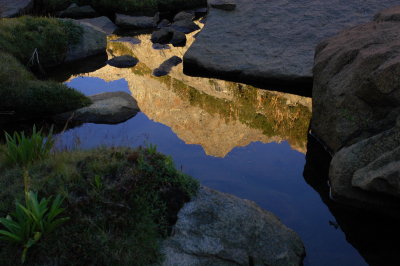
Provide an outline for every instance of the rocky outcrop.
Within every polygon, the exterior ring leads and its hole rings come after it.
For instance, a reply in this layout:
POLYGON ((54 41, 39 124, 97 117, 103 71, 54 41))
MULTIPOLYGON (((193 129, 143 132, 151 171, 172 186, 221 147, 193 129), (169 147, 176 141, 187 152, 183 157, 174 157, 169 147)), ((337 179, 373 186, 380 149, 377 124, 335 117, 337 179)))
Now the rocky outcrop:
POLYGON ((257 84, 278 83, 283 90, 282 83, 289 83, 299 85, 303 82, 309 87, 301 87, 297 89, 300 94, 302 91, 310 93, 312 80, 312 71, 315 46, 325 38, 332 36, 344 28, 368 21, 370 17, 380 9, 398 4, 398 0, 375 0, 359 1, 337 0, 314 0, 292 1, 273 0, 269 1, 261 0, 235 0, 236 9, 230 12, 210 7, 206 25, 184 57, 184 72, 193 75, 201 75, 257 84))
POLYGON ((122 28, 129 29, 145 29, 154 28, 157 26, 158 20, 158 16, 153 17, 141 16, 130 16, 122 14, 116 14, 116 25, 122 28))
POLYGON ((93 103, 89 106, 70 112, 55 116, 55 120, 78 122, 110 124, 120 123, 125 121, 137 114, 140 111, 136 101, 130 94, 123 92, 108 92, 89 96, 93 103))
POLYGON ((332 196, 336 199, 354 205, 370 208, 397 215, 397 211, 400 206, 400 201, 394 197, 400 197, 400 164, 399 160, 400 132, 400 21, 396 18, 400 17, 400 8, 396 7, 380 12, 374 17, 374 21, 343 31, 337 35, 320 43, 316 49, 314 72, 312 132, 329 147, 334 154, 329 173, 332 196))
POLYGON ((32 10, 34 4, 34 0, 0 0, 0 18, 8 18, 15 17, 22 14, 29 12, 32 10))
POLYGON ((245 200, 207 188, 202 187, 195 198, 181 209, 178 214, 178 220, 173 229, 173 235, 161 243, 164 256, 163 266, 182 265, 219 265, 223 266, 234 265, 261 265, 282 266, 301 265, 305 252, 304 247, 298 235, 281 223, 279 219, 271 213, 260 208, 253 202, 245 200))
POLYGON ((64 61, 67 62, 78 60, 90 56, 102 53, 105 53, 107 45, 107 41, 106 34, 92 26, 87 24, 87 22, 83 22, 72 20, 77 24, 83 29, 83 33, 81 39, 79 43, 72 46, 68 50, 64 61))
POLYGON ((97 30, 109 35, 113 34, 118 28, 108 17, 104 16, 95 18, 87 19, 83 19, 79 20, 79 22, 87 24, 91 26, 97 30))

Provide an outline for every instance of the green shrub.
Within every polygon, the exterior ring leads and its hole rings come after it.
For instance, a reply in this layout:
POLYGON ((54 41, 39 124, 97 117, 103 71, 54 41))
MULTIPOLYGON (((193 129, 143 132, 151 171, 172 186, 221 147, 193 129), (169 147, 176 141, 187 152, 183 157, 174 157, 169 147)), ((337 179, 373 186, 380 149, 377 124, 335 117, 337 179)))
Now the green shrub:
POLYGON ((5 230, 0 230, 0 240, 1 240, 17 244, 23 248, 21 259, 22 263, 25 262, 28 249, 34 245, 43 237, 50 233, 70 218, 56 218, 65 211, 61 206, 63 199, 59 194, 51 204, 52 199, 42 198, 39 202, 37 193, 29 192, 26 198, 26 206, 24 206, 18 202, 16 202, 16 208, 15 213, 9 215, 5 218, 0 218, 0 224, 2 224, 5 230))
POLYGON ((46 137, 42 134, 41 130, 37 131, 34 124, 32 134, 29 138, 25 136, 24 132, 19 133, 15 131, 12 137, 9 133, 5 133, 6 137, 6 149, 5 154, 6 162, 13 165, 18 165, 23 167, 27 166, 35 161, 47 158, 53 146, 54 142, 52 135, 52 129, 46 137))

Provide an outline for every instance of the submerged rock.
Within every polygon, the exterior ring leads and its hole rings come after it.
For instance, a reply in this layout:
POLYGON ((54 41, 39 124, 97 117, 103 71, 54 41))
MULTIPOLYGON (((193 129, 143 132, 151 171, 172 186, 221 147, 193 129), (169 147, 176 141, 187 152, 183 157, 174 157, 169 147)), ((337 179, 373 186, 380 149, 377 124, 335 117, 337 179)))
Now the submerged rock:
POLYGON ((78 21, 81 22, 91 26, 97 30, 98 30, 108 35, 110 35, 114 33, 118 28, 108 17, 104 16, 95 18, 87 19, 82 19, 78 21))
POLYGON ((131 95, 125 92, 107 92, 90 96, 89 97, 93 103, 89 106, 70 112, 55 116, 56 120, 66 120, 74 122, 96 123, 109 124, 121 123, 136 115, 140 111, 136 101, 131 95))
POLYGON ((120 26, 121 28, 132 29, 143 29, 154 28, 157 26, 158 20, 156 17, 140 16, 131 16, 120 14, 116 14, 116 25, 120 26))
POLYGON ((34 0, 17 0, 19 1, 13 0, 0 0, 0 18, 8 18, 15 17, 22 14, 27 13, 31 11, 34 5, 34 0))
POLYGON ((178 214, 178 220, 173 229, 173 234, 161 244, 165 258, 162 266, 183 265, 268 265, 274 266, 279 265, 301 265, 305 252, 302 242, 296 233, 282 224, 278 218, 271 213, 260 208, 253 202, 245 200, 207 188, 202 187, 195 198, 181 209, 178 214))
POLYGON ((127 68, 134 67, 139 61, 139 60, 129 55, 124 55, 122 56, 118 56, 111 59, 107 61, 107 64, 118 68, 127 68))
POLYGON ((105 53, 107 45, 107 38, 105 33, 88 24, 85 22, 74 20, 70 20, 79 25, 83 29, 83 33, 81 39, 79 43, 71 46, 67 52, 66 56, 64 60, 66 62, 74 61, 88 57, 96 54, 105 53))
POLYGON ((172 67, 176 66, 181 63, 182 63, 182 59, 177 56, 173 56, 165 61, 157 68, 153 71, 153 75, 158 77, 167 75, 171 71, 172 67))
POLYGON ((375 0, 359 1, 337 0, 305 0, 301 1, 263 0, 235 0, 236 6, 235 11, 231 12, 210 7, 207 17, 207 23, 199 36, 184 56, 184 73, 196 75, 200 73, 205 76, 214 77, 258 84, 265 84, 278 83, 282 88, 282 83, 288 83, 296 85, 305 84, 307 88, 303 86, 299 88, 311 92, 312 72, 315 46, 323 39, 334 35, 344 28, 368 21, 376 12, 383 8, 398 4, 398 0, 375 0))

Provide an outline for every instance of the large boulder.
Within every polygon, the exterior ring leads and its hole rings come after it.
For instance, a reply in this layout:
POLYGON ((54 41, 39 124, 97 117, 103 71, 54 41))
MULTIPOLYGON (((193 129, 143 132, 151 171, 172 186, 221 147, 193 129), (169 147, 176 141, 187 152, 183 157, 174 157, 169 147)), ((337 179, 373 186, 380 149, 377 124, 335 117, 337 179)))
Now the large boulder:
POLYGON ((81 39, 79 43, 72 46, 68 50, 65 58, 65 62, 75 61, 81 59, 94 55, 102 53, 105 53, 107 45, 107 37, 105 33, 94 27, 86 22, 82 22, 74 20, 70 20, 79 25, 83 29, 83 33, 81 39))
MULTIPOLYGON (((379 21, 375 21, 345 30, 337 35, 320 43, 316 50, 314 70, 313 103, 313 114, 311 127, 314 133, 330 148, 334 151, 375 134, 394 125, 400 106, 400 21, 382 21, 379 13, 376 17, 379 21)), ((390 12, 386 10, 382 13, 390 12)))
POLYGON ((200 27, 190 19, 182 19, 184 20, 179 20, 172 23, 170 27, 177 31, 179 31, 183 33, 188 34, 192 32, 200 29, 200 27))
POLYGON ((34 5, 34 0, 0 0, 0 18, 8 18, 15 17, 17 16, 31 11, 34 5))
POLYGON ((245 200, 207 188, 202 187, 195 198, 184 206, 179 212, 177 222, 173 229, 173 235, 162 243, 162 251, 164 255, 163 266, 184 265, 192 266, 199 265, 217 265, 221 266, 236 265, 259 265, 282 266, 301 265, 305 253, 303 244, 298 235, 281 223, 279 219, 271 213, 260 208, 253 202, 245 200))
POLYGON ((398 4, 398 0, 370 0, 360 1, 338 0, 304 0, 300 1, 264 0, 234 0, 237 8, 232 11, 210 8, 205 27, 184 56, 184 73, 195 75, 201 74, 207 76, 240 81, 262 85, 276 83, 282 88, 282 83, 297 84, 299 93, 306 93, 310 94, 312 81, 312 71, 314 56, 314 48, 320 41, 337 33, 344 28, 366 22, 378 11, 383 8, 398 4), (303 82, 306 86, 300 86, 303 82))
POLYGON ((335 36, 320 43, 316 49, 314 72, 312 131, 334 154, 331 164, 329 174, 332 197, 345 203, 375 210, 398 216, 400 204, 400 55, 400 8, 396 7, 379 12, 371 22, 345 30, 335 36))
POLYGON ((94 18, 85 19, 82 19, 78 21, 86 24, 89 25, 95 29, 100 31, 108 35, 110 35, 114 33, 118 28, 108 17, 105 16, 94 18))
POLYGON ((55 120, 78 122, 109 124, 121 123, 136 115, 140 111, 136 101, 131 95, 125 92, 107 92, 89 96, 92 101, 91 105, 74 111, 65 113, 55 116, 55 120))
POLYGON ((122 28, 131 29, 145 29, 154 28, 156 27, 158 22, 158 18, 157 16, 153 17, 143 16, 132 16, 121 14, 116 14, 116 25, 122 28))

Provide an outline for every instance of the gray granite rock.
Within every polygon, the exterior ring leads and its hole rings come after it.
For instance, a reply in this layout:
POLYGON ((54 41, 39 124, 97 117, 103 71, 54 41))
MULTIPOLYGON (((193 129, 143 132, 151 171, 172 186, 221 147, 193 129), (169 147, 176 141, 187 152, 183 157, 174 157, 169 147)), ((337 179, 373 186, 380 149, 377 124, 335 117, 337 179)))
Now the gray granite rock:
POLYGON ((0 0, 0 18, 8 18, 15 17, 22 14, 29 12, 32 10, 34 4, 34 0, 0 0))
POLYGON ((176 66, 181 63, 182 63, 182 59, 177 56, 172 56, 172 57, 166 60, 157 68, 153 71, 153 75, 158 77, 168 75, 168 74, 174 66, 176 66))
POLYGON ((55 116, 55 120, 67 120, 75 122, 97 123, 106 124, 114 124, 123 122, 137 114, 140 111, 136 101, 131 95, 125 92, 107 92, 90 96, 89 97, 93 103, 89 106, 81 108, 77 110, 55 116))
POLYGON ((271 213, 260 208, 253 202, 245 200, 207 188, 202 187, 195 198, 181 209, 178 214, 178 220, 173 229, 173 235, 165 240, 162 244, 162 251, 164 255, 163 266, 182 265, 189 266, 216 265, 220 266, 241 265, 257 265, 284 266, 301 265, 305 253, 303 244, 298 235, 281 223, 279 219, 271 213))
POLYGON ((169 26, 175 30, 188 34, 192 32, 200 29, 201 28, 190 19, 185 19, 177 21, 176 21, 169 26))
POLYGON ((236 6, 235 1, 231 0, 210 0, 209 3, 209 5, 213 8, 215 8, 227 11, 231 11, 235 10, 236 6))
POLYGON ((81 41, 77 44, 70 46, 65 57, 64 61, 67 62, 73 61, 85 58, 89 56, 96 55, 96 54, 105 53, 107 45, 107 38, 105 33, 88 24, 85 22, 74 20, 70 20, 79 25, 83 29, 83 33, 81 39, 81 41))
POLYGON ((81 6, 77 6, 72 4, 72 5, 65 10, 60 12, 58 15, 63 18, 71 18, 75 19, 90 18, 97 17, 98 15, 98 13, 89 5, 81 6))
POLYGON ((174 22, 182 20, 193 20, 195 17, 194 13, 189 12, 185 11, 182 11, 178 13, 174 16, 173 20, 174 22))
POLYGON ((127 68, 134 67, 139 61, 139 60, 129 55, 121 55, 123 56, 118 56, 111 59, 107 61, 107 64, 118 68, 127 68))
POLYGON ((104 16, 95 18, 87 19, 83 19, 79 20, 79 21, 91 26, 96 29, 108 35, 110 35, 114 33, 118 28, 108 17, 104 16))
POLYGON ((186 40, 186 35, 184 33, 174 30, 173 29, 173 34, 171 39, 170 42, 174 47, 184 47, 186 44, 187 38, 186 40))
POLYGON ((296 1, 278 0, 235 0, 236 9, 232 12, 211 8, 207 16, 207 22, 200 35, 184 56, 184 71, 189 74, 203 73, 208 76, 226 78, 248 82, 256 82, 265 84, 273 82, 281 84, 285 82, 295 84, 305 83, 311 85, 312 79, 312 71, 315 46, 325 38, 335 35, 341 30, 370 20, 374 14, 383 8, 399 4, 398 0, 366 0, 360 1, 338 0, 300 0, 296 1))
POLYGON ((141 16, 132 16, 121 14, 116 14, 116 19, 115 21, 116 25, 122 28, 131 29, 145 29, 154 28, 157 26, 158 20, 156 21, 155 17, 141 16))
POLYGON ((173 35, 173 32, 169 29, 171 28, 162 28, 158 30, 153 32, 151 36, 151 41, 154 43, 164 44, 168 44, 170 41, 173 35))

